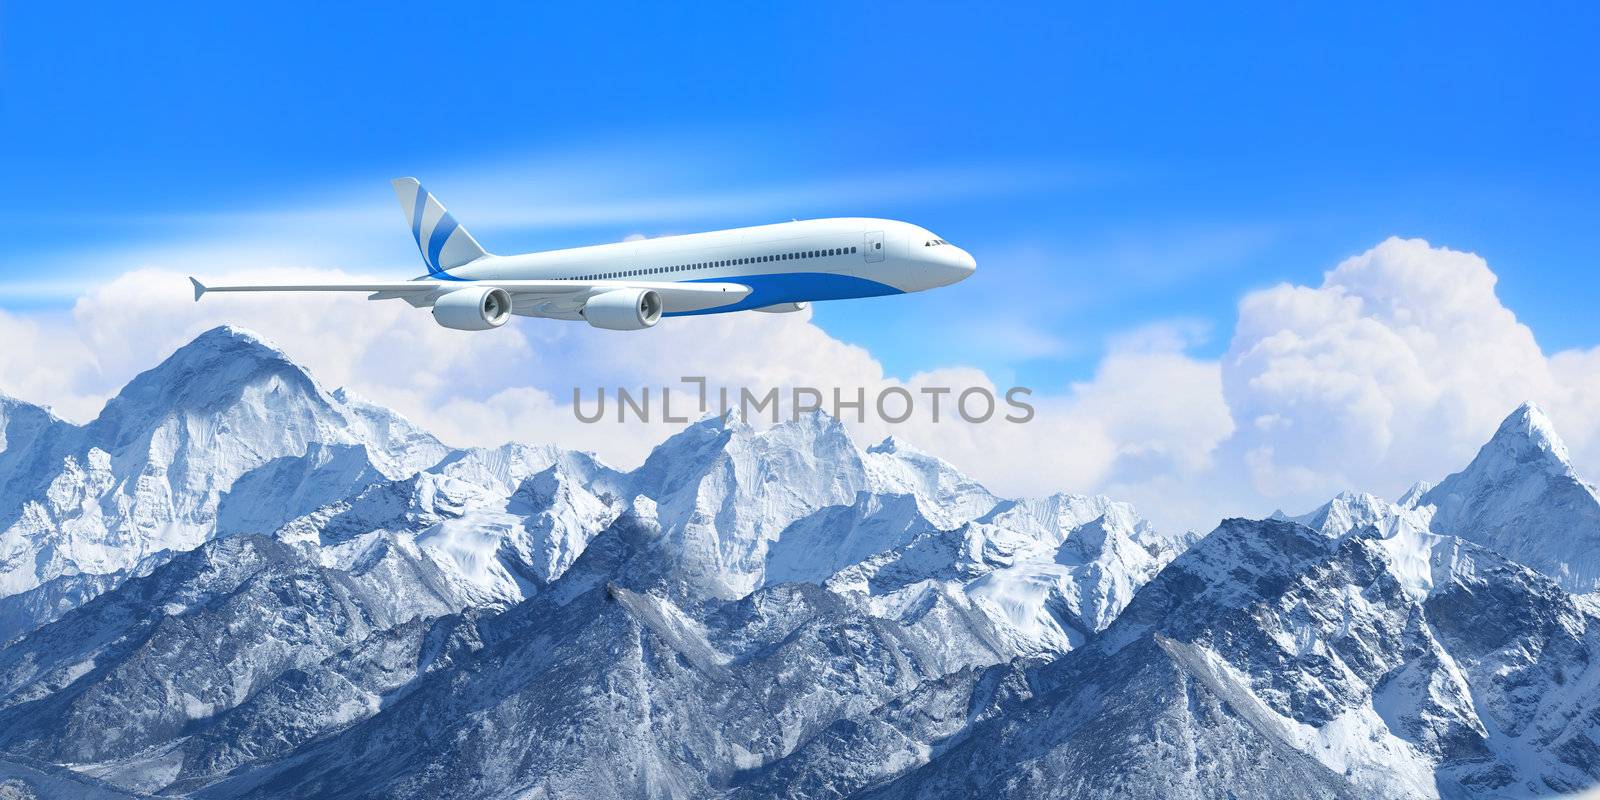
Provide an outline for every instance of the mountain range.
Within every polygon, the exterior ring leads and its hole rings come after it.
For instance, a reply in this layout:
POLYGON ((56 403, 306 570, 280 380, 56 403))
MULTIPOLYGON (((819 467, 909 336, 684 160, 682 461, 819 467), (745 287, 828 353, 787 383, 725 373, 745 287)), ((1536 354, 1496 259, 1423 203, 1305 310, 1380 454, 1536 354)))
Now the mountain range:
POLYGON ((760 430, 734 417, 706 417, 666 440, 636 470, 616 470, 589 454, 530 444, 457 450, 391 411, 321 384, 277 347, 240 328, 211 329, 126 386, 91 423, 76 426, 24 401, 0 396, 0 797, 437 797, 596 798, 1517 797, 1569 793, 1600 783, 1600 499, 1574 469, 1549 419, 1532 404, 1516 409, 1463 470, 1391 501, 1350 492, 1305 515, 1225 520, 1209 533, 1157 530, 1130 505, 1102 496, 998 497, 950 465, 895 438, 861 448, 836 419, 816 414, 760 430))

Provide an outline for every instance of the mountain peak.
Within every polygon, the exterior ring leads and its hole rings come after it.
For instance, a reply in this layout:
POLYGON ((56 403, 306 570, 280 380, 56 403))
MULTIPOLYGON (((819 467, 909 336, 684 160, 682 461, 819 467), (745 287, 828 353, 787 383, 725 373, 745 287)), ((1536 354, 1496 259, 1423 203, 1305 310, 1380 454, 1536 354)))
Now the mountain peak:
POLYGON ((137 377, 130 387, 149 377, 161 376, 172 377, 197 369, 211 369, 227 367, 232 371, 241 366, 256 368, 267 365, 288 367, 300 373, 306 372, 274 343, 249 330, 230 325, 222 325, 203 332, 187 343, 178 348, 164 361, 137 377))
POLYGON ((245 386, 262 377, 272 375, 299 387, 305 395, 320 397, 323 393, 307 371, 274 344, 246 329, 225 325, 205 331, 153 368, 136 376, 105 407, 95 424, 120 426, 124 420, 144 418, 171 409, 198 409, 223 407, 235 401, 245 386))
POLYGON ((1490 441, 1479 454, 1481 459, 1484 454, 1495 453, 1510 456, 1517 465, 1526 465, 1541 463, 1547 468, 1558 467, 1560 471, 1569 471, 1571 467, 1570 455, 1549 417, 1540 406, 1532 402, 1524 402, 1503 421, 1490 441))
POLYGON ((1586 593, 1600 588, 1600 496, 1593 487, 1579 479, 1570 461, 1568 452, 1545 413, 1537 405, 1526 403, 1513 412, 1465 469, 1449 476, 1417 499, 1416 507, 1433 506, 1430 527, 1436 532, 1459 536, 1554 577, 1573 592, 1586 593))
POLYGON ((223 324, 203 332, 194 338, 188 346, 201 345, 222 342, 237 342, 243 344, 258 346, 282 355, 282 350, 274 343, 251 330, 230 324, 223 324))
POLYGON ((880 442, 867 448, 867 452, 877 454, 891 454, 898 453, 923 454, 920 450, 893 435, 889 435, 880 442))

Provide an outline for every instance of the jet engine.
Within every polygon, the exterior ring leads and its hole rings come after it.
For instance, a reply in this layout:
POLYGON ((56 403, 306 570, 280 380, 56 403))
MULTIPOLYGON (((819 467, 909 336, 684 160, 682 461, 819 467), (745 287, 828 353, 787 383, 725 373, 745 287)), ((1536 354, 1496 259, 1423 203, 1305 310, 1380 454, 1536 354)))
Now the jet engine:
POLYGON ((589 299, 581 312, 587 322, 594 327, 615 330, 637 330, 651 327, 660 319, 662 312, 662 302, 656 291, 645 289, 616 289, 599 294, 589 299))
POLYGON ((504 289, 495 287, 473 287, 454 290, 440 297, 435 301, 432 311, 435 320, 442 326, 453 329, 473 331, 486 330, 502 326, 510 318, 512 306, 509 295, 504 289))

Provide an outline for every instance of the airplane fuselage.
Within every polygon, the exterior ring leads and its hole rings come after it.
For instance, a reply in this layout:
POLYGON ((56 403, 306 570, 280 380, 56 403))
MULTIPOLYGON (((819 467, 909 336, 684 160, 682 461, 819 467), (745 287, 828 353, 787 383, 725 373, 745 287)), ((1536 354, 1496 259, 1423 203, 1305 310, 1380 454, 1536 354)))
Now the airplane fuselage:
MULTIPOLYGON (((880 296, 925 290, 957 282, 971 274, 976 266, 970 255, 918 226, 892 220, 863 218, 810 220, 506 256, 488 255, 450 270, 431 273, 430 278, 465 281, 534 280, 686 282, 731 282, 750 287, 751 293, 736 303, 701 310, 667 311, 666 316, 717 313, 775 307, 805 302, 880 296)), ((576 319, 579 312, 531 302, 514 304, 513 313, 576 319)))

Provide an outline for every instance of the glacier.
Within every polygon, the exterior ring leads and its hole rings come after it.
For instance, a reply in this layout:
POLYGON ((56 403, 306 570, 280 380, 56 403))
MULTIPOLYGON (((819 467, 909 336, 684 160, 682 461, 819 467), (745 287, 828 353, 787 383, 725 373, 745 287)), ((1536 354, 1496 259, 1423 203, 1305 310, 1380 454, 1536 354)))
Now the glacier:
POLYGON ((864 447, 823 413, 760 429, 734 416, 701 418, 662 442, 636 470, 617 470, 591 454, 531 443, 460 449, 343 388, 326 388, 277 346, 246 330, 211 329, 129 383, 92 422, 75 426, 24 400, 0 396, 0 789, 46 797, 1016 797, 1498 797, 1566 794, 1600 784, 1600 504, 1538 407, 1516 408, 1468 466, 1391 501, 1350 491, 1305 514, 1226 520, 1209 533, 1158 530, 1125 501, 1087 494, 1007 499, 898 437, 864 447))

